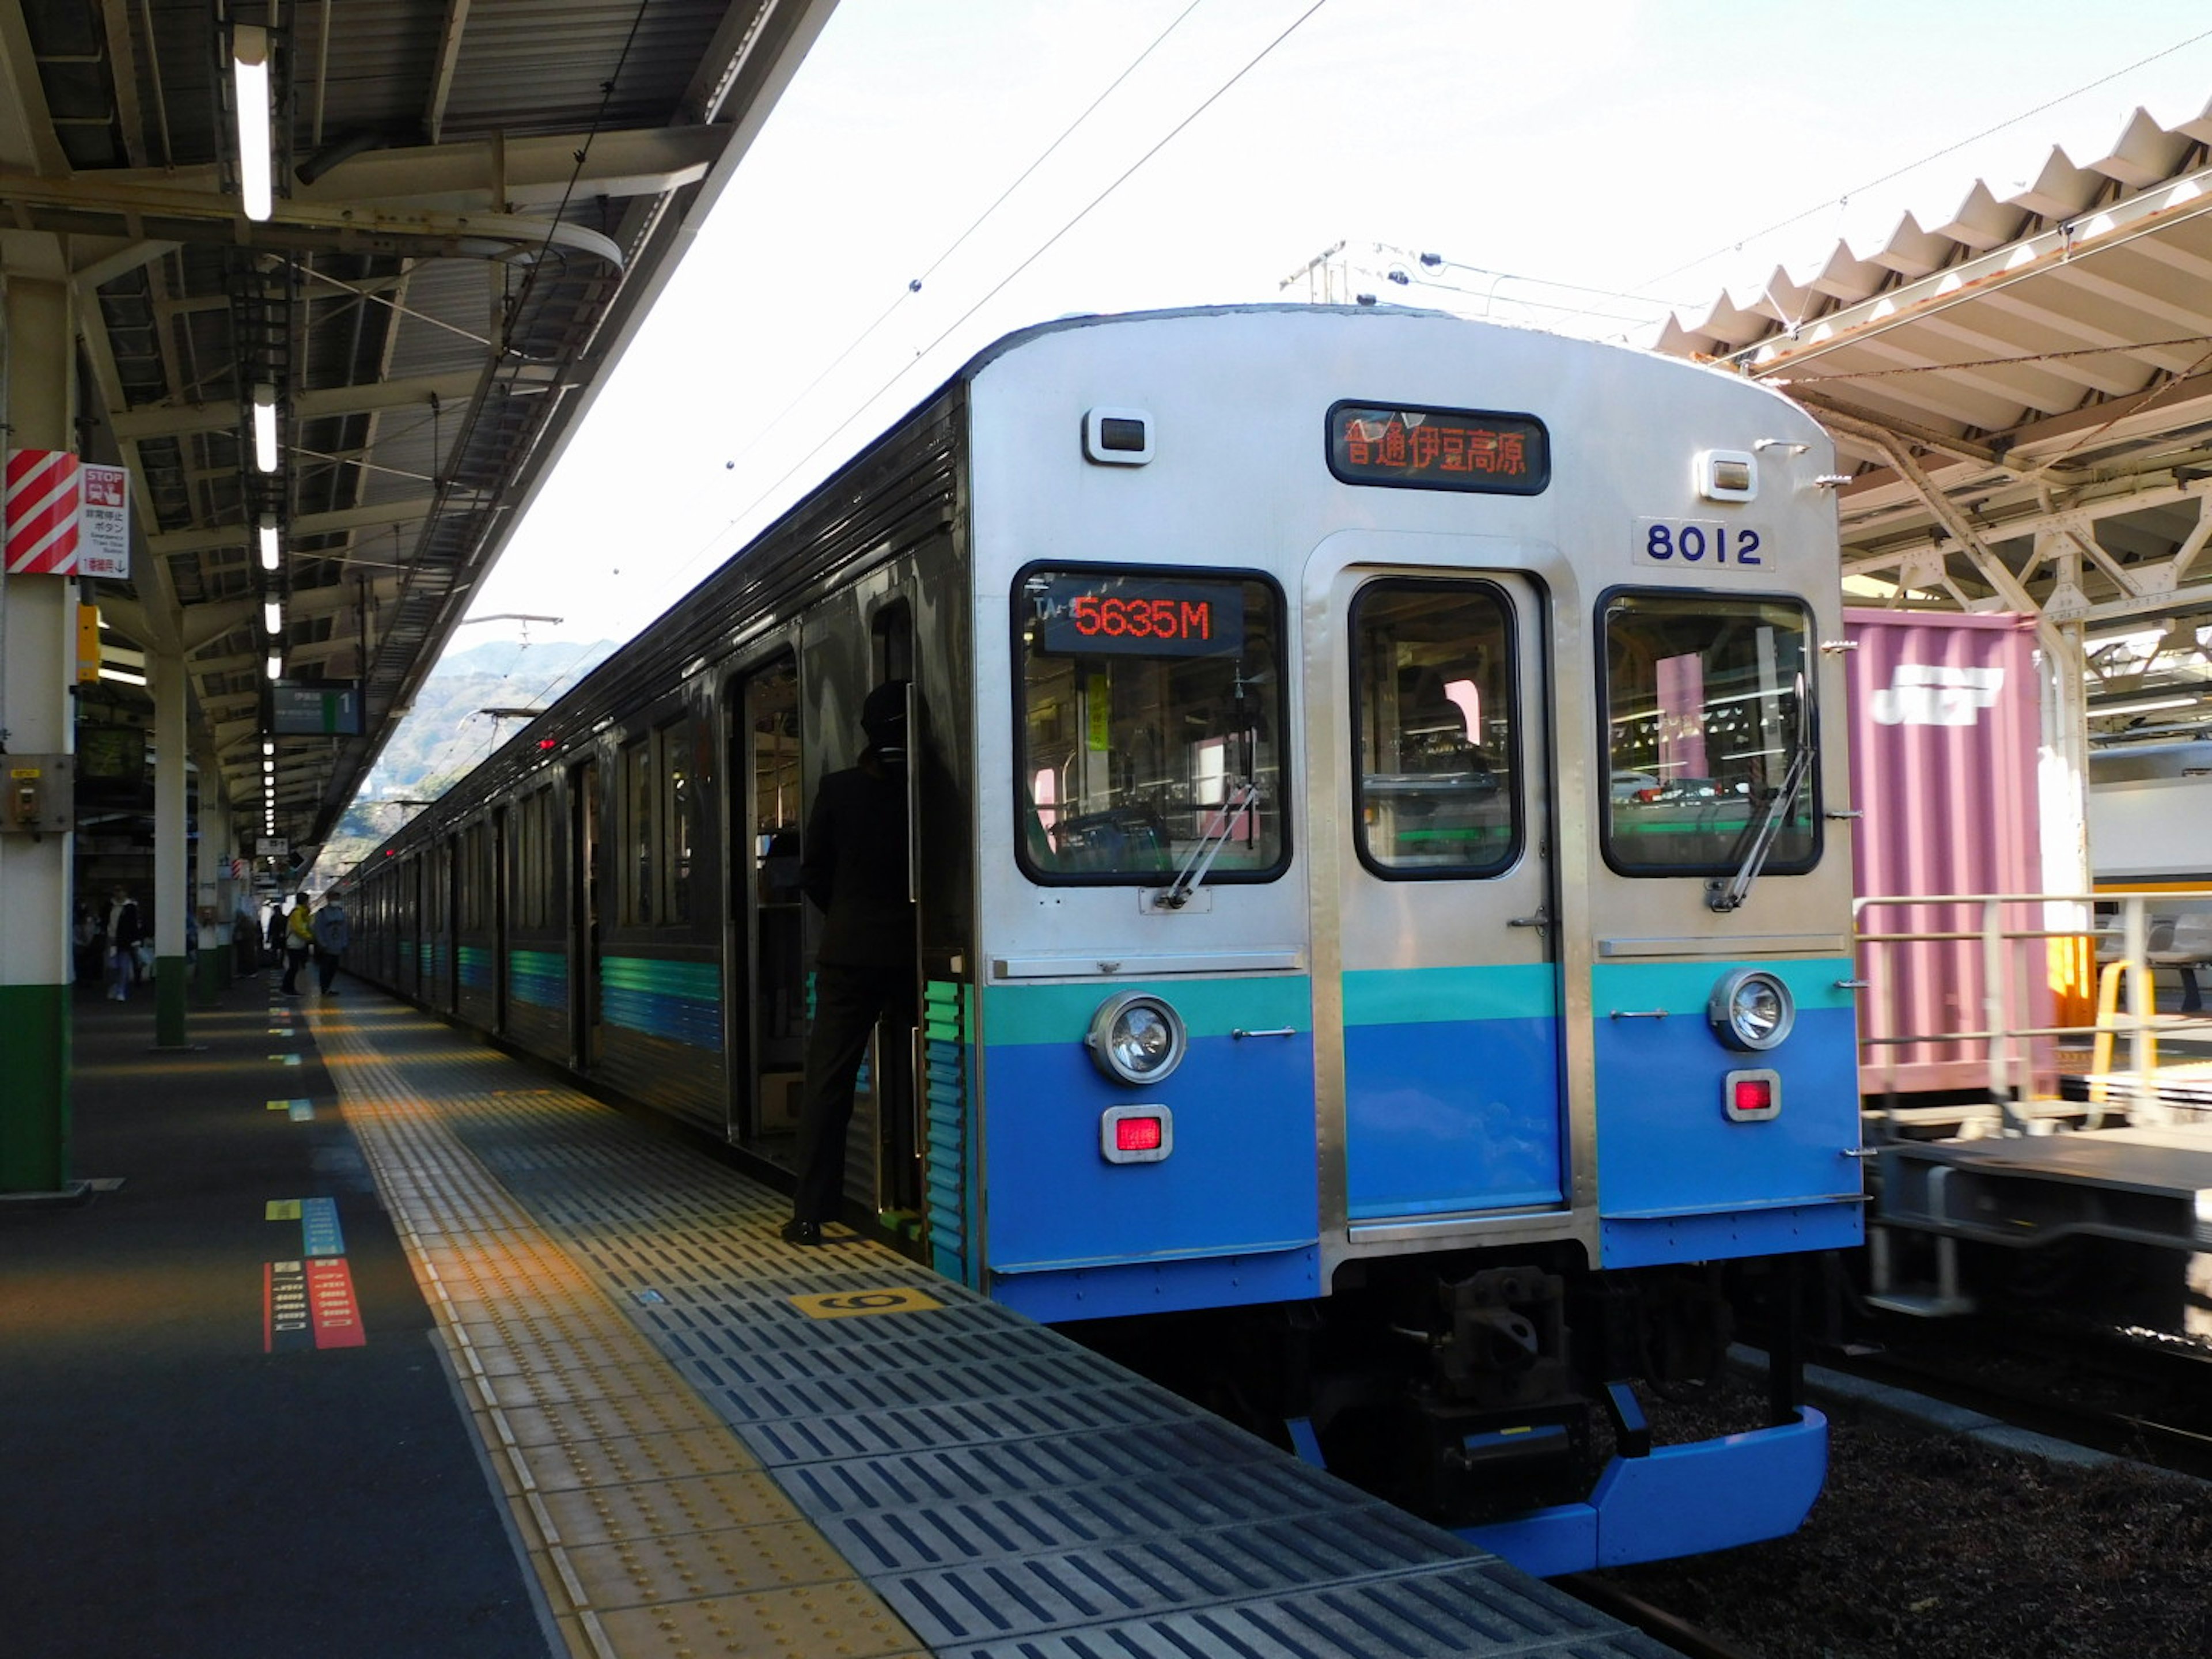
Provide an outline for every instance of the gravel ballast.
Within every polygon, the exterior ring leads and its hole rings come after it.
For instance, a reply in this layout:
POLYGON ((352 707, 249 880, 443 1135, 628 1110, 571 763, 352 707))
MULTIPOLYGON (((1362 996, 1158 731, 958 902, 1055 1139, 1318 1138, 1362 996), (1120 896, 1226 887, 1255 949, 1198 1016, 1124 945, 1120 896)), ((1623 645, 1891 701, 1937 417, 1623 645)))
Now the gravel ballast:
POLYGON ((2212 1653, 2212 1492, 2202 1484, 2124 1460, 2072 1461, 2009 1450, 1983 1435, 1929 1426, 1845 1401, 1826 1399, 1832 1437, 1828 1482, 1807 1524, 1791 1537, 1726 1553, 1603 1574, 1626 1589, 1767 1659, 2017 1659, 2063 1655, 2080 1659, 2204 1659, 2212 1653))

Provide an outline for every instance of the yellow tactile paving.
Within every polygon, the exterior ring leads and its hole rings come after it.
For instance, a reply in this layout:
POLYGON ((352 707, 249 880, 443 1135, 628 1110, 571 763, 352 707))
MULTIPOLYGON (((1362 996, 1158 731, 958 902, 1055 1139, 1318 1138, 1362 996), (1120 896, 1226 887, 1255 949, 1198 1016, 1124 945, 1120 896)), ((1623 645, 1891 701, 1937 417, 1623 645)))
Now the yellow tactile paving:
POLYGON ((708 1659, 708 1656, 775 1656, 791 1659, 882 1659, 888 1656, 921 1653, 905 1626, 867 1591, 856 1584, 828 1584, 668 1603, 605 1613, 601 1622, 623 1656, 666 1656, 668 1659, 708 1659))
POLYGON ((826 1547, 811 1524, 795 1522, 672 1536, 656 1549, 641 1549, 626 1543, 571 1548, 572 1563, 594 1603, 604 1610, 792 1588, 835 1580, 848 1572, 845 1563, 826 1547))
MULTIPOLYGON (((731 1431, 516 1199, 342 1016, 312 1014, 317 1041, 459 1376, 471 1413, 562 1635, 577 1659, 790 1656, 792 1659, 882 1659, 922 1652, 915 1636, 798 1512, 731 1431)), ((549 1161, 562 1158, 561 1122, 599 1109, 565 1091, 486 1087, 468 1103, 528 1115, 549 1161)), ((502 1075, 479 1051, 410 1054, 410 1064, 444 1066, 462 1088, 502 1075)))
POLYGON ((693 1473, 725 1473, 754 1467, 750 1453, 719 1425, 683 1431, 639 1434, 624 1431, 617 1437, 566 1437, 538 1443, 519 1443, 521 1456, 543 1492, 672 1480, 693 1473))
POLYGON ((739 1470, 724 1474, 541 1493, 544 1504, 566 1540, 575 1545, 636 1540, 798 1520, 799 1512, 770 1478, 759 1471, 739 1470))

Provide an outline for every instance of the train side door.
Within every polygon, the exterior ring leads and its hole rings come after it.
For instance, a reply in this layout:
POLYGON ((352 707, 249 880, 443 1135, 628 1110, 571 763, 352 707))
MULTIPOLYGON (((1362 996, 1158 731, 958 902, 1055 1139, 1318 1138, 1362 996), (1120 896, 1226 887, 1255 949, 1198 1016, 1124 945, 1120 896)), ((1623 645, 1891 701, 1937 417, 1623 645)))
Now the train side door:
MULTIPOLYGON (((879 1214, 919 1217, 924 1185, 921 1080, 926 1071, 919 1049, 921 1030, 919 1020, 905 1028, 889 1022, 879 1027, 869 1072, 877 1109, 876 1206, 879 1214)), ((918 805, 920 755, 912 601, 902 595, 881 605, 871 619, 872 685, 895 680, 906 682, 905 728, 910 746, 900 771, 905 781, 908 860, 906 884, 909 902, 917 898, 921 835, 918 805)), ((922 994, 919 933, 913 942, 915 982, 911 1007, 920 1010, 922 994)))
POLYGON ((793 1146, 803 1085, 806 990, 803 960, 804 903, 799 883, 804 816, 797 668, 786 654, 732 684, 726 702, 731 799, 725 821, 732 826, 731 857, 729 1052, 735 1056, 726 1133, 733 1143, 788 1156, 793 1146))
POLYGON ((600 919, 602 850, 599 836, 600 785, 597 763, 592 761, 575 769, 569 793, 573 819, 569 844, 573 852, 571 915, 574 935, 570 957, 578 969, 570 993, 578 1067, 588 1072, 596 1063, 599 1054, 600 999, 600 919))
POLYGON ((508 996, 508 967, 509 866, 508 806, 497 806, 491 816, 489 879, 491 887, 489 909, 491 963, 495 999, 494 1030, 506 1032, 508 996))
POLYGON ((1311 800, 1317 858, 1316 975, 1334 939, 1340 1006, 1341 1199, 1352 1239, 1448 1230, 1458 1221, 1560 1210, 1571 1188, 1570 1146, 1564 1102, 1549 820, 1550 772, 1543 595, 1529 579, 1510 570, 1357 566, 1315 570, 1328 595, 1328 637, 1308 639, 1309 671, 1325 687, 1310 704, 1309 738, 1331 787, 1311 800))

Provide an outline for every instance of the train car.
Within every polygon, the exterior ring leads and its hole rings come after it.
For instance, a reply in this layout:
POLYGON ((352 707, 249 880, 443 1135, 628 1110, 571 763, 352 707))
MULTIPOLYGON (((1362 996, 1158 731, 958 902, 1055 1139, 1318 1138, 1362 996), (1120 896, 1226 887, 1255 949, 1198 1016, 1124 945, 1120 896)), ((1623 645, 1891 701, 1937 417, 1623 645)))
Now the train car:
MULTIPOLYGON (((2100 892, 2135 891, 2157 895, 2147 908, 2148 957, 2154 975, 2178 980, 2178 1009, 2202 1012, 2204 980, 2212 975, 2212 738, 2178 735, 2163 740, 2116 741, 2094 749, 2089 759, 2088 835, 2094 878, 2100 892)), ((2109 955, 2118 951, 2117 905, 2100 905, 2100 943, 2109 955)))
POLYGON ((1103 1333, 1139 1319, 1234 1331, 1249 1374, 1225 1389, 1291 1444, 1545 1572, 1704 1550, 1790 1530, 1824 1474, 1826 1425, 1796 1401, 1795 1354, 1779 1354, 1770 1421, 1719 1440, 1652 1446, 1630 1380, 1710 1373, 1725 1341, 1715 1283, 1862 1240, 1838 568, 1828 441, 1795 404, 1723 373, 1613 348, 1392 309, 1256 307, 1064 320, 1000 340, 371 857, 362 909, 396 990, 773 1164, 790 1161, 817 915, 799 892, 807 805, 823 776, 856 760, 862 699, 887 681, 908 687, 916 1029, 879 1032, 851 1132, 848 1205, 939 1273, 1043 1320, 1103 1333))

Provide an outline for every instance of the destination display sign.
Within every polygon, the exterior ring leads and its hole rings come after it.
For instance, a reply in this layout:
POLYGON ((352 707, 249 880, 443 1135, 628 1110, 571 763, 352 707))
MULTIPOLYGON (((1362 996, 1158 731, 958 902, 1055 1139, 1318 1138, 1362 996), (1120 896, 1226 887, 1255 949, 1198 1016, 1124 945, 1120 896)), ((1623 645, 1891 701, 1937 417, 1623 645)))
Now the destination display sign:
POLYGON ((1511 495, 1538 495, 1549 484, 1548 433, 1540 421, 1526 414, 1410 406, 1391 407, 1345 402, 1334 404, 1328 416, 1328 463, 1339 480, 1354 484, 1511 495))
POLYGON ((1029 588, 1041 629, 1037 648, 1047 653, 1195 656, 1235 653, 1242 649, 1244 631, 1243 594, 1239 584, 1155 579, 1146 575, 1068 574, 1038 578, 1029 588))

